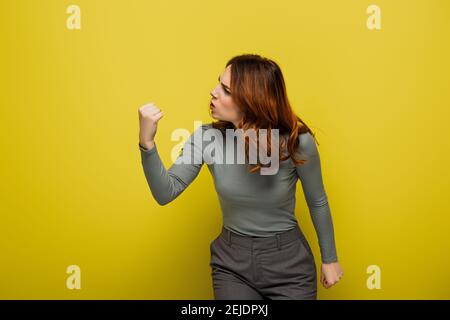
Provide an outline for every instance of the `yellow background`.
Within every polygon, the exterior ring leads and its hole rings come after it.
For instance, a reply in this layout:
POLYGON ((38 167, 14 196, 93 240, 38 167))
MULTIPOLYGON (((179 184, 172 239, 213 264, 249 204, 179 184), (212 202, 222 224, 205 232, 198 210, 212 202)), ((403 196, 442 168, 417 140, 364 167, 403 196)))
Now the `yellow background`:
MULTIPOLYGON (((169 1, 81 1, 8 1, 0 1, 1 47, 1 147, 0 299, 51 299, 213 299, 209 262, 209 244, 220 232, 222 220, 218 199, 206 166, 188 189, 169 205, 160 207, 151 196, 142 170, 138 145, 138 107, 153 100, 166 114, 158 125, 157 144, 166 167, 170 166, 170 149, 178 142, 170 141, 170 132, 181 127, 193 132, 193 121, 211 122, 208 111, 209 93, 230 57, 244 53, 256 53, 277 60, 285 76, 289 98, 299 116, 317 133, 325 183, 334 222, 338 255, 345 274, 340 283, 328 290, 319 285, 318 299, 450 299, 449 214, 449 77, 450 1, 417 1, 263 1, 259 0, 169 1), (66 289, 66 267, 73 264, 81 267, 81 290, 66 289), (67 8, 71 3, 81 7, 81 30, 66 29, 67 8), (366 8, 373 3, 381 8, 381 30, 368 30, 366 8), (381 267, 381 290, 369 290, 366 286, 368 265, 381 267)), ((311 245, 320 271, 320 252, 300 184, 297 185, 297 218, 311 245)))

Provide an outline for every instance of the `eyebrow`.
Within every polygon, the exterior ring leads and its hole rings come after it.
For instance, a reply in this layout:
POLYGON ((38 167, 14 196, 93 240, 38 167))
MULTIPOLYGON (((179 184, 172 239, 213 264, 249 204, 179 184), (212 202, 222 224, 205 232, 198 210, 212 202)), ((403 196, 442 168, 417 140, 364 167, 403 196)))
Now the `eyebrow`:
POLYGON ((222 86, 229 90, 231 89, 223 83, 222 83, 220 79, 220 74, 218 77, 218 81, 220 82, 222 86))

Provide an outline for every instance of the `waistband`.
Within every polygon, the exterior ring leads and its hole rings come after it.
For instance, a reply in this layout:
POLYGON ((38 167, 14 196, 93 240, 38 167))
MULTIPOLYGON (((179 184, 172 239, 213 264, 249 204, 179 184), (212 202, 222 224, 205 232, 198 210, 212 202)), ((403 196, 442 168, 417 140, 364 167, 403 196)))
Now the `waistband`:
POLYGON ((228 229, 223 226, 219 237, 226 241, 228 245, 235 244, 250 249, 265 249, 276 248, 281 249, 281 247, 287 244, 300 238, 305 238, 298 224, 297 226, 289 230, 279 233, 274 234, 273 236, 266 237, 262 237, 246 236, 238 234, 228 229))

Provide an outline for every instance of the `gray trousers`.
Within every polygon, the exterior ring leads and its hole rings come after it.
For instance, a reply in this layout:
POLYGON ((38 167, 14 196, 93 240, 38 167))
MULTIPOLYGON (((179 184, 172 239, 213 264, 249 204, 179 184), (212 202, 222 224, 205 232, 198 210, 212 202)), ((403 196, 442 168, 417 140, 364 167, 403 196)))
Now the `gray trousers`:
POLYGON ((310 247, 298 224, 293 229, 267 237, 260 237, 242 236, 231 231, 222 226, 222 230, 218 237, 211 242, 210 246, 211 256, 210 263, 214 294, 214 298, 218 300, 244 299, 255 300, 280 299, 302 299, 317 300, 317 272, 314 257, 310 247))

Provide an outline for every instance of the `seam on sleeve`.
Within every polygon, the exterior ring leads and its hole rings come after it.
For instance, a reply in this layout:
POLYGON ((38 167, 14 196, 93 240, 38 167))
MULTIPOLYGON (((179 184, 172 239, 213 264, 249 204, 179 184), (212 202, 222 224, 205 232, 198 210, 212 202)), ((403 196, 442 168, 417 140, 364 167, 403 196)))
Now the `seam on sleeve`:
POLYGON ((168 175, 173 178, 180 182, 183 186, 185 188, 187 187, 187 183, 184 182, 181 178, 174 174, 170 172, 168 172, 168 175))

